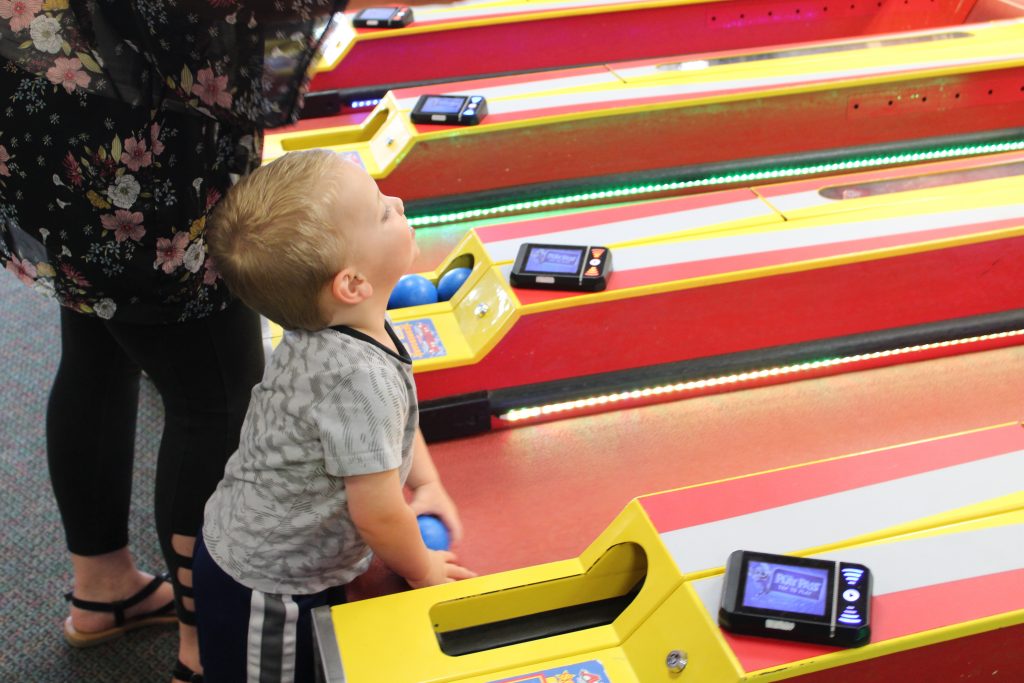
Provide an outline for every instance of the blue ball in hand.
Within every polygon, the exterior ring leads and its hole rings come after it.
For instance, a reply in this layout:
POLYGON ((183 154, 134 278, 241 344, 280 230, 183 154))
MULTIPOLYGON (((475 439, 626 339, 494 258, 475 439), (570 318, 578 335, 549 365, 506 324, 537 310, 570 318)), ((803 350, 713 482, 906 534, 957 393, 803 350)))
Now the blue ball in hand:
POLYGON ((446 301, 450 299, 462 285, 471 273, 471 269, 466 267, 462 267, 449 270, 439 279, 437 287, 438 301, 446 301))
POLYGON ((448 530, 444 524, 436 515, 419 515, 417 519, 422 537, 425 544, 430 550, 448 550, 450 547, 450 539, 448 530))
POLYGON ((402 308, 434 303, 438 301, 438 292, 432 281, 421 275, 415 274, 409 274, 401 277, 390 295, 387 305, 388 309, 402 308))

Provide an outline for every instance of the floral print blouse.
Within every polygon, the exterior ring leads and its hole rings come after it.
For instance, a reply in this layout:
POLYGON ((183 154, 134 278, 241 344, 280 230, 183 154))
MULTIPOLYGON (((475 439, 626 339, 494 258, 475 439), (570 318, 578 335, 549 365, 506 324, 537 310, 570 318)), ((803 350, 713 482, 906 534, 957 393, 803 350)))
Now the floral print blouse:
POLYGON ((295 120, 309 69, 331 17, 343 8, 344 0, 0 0, 0 263, 23 282, 81 313, 124 322, 154 324, 199 319, 223 308, 231 299, 204 244, 206 215, 236 179, 259 165, 263 129, 295 120))

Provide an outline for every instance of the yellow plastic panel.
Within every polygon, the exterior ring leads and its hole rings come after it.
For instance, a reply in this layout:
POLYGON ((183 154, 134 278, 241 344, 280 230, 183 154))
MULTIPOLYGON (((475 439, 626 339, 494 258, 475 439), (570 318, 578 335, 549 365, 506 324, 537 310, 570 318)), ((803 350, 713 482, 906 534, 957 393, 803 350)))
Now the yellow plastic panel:
POLYGON ((333 19, 333 23, 328 34, 324 39, 321 49, 321 56, 313 68, 314 73, 328 72, 333 70, 351 50, 357 39, 357 33, 351 22, 351 18, 341 13, 336 13, 333 19))
POLYGON ((376 135, 369 141, 369 151, 379 172, 381 177, 385 177, 411 148, 414 143, 415 129, 407 111, 401 110, 393 94, 389 92, 378 105, 378 108, 386 107, 390 115, 386 123, 376 135))
MULTIPOLYGON (((681 577, 639 504, 634 500, 578 558, 339 606, 330 610, 347 683, 420 683, 448 681, 492 681, 504 678, 503 672, 522 673, 544 669, 552 662, 593 660, 598 652, 613 650, 640 628, 681 582, 681 577), (612 557, 609 570, 627 569, 618 575, 623 581, 572 582, 573 578, 584 576, 612 547, 631 543, 642 549, 647 561, 647 575, 641 590, 612 624, 458 656, 447 656, 439 648, 431 615, 440 611, 441 628, 451 628, 488 620, 471 614, 475 605, 509 616, 522 612, 513 601, 496 596, 505 590, 536 612, 564 606, 569 593, 562 588, 602 585, 598 593, 628 582, 637 568, 633 551, 612 557), (394 657, 393 644, 402 643, 403 657, 394 657)), ((613 666, 621 674, 629 669, 622 663, 613 666)))
POLYGON ((294 127, 285 127, 265 135, 262 161, 266 164, 287 152, 321 148, 327 148, 338 152, 358 155, 369 174, 376 178, 385 177, 412 145, 415 129, 406 111, 401 110, 393 94, 389 92, 366 118, 358 124, 321 128, 301 129, 294 127))
MULTIPOLYGON (((699 601, 686 584, 682 584, 661 603, 660 608, 643 621, 621 646, 591 651, 531 664, 514 666, 488 675, 449 679, 454 683, 492 683, 522 677, 542 671, 548 674, 544 683, 577 683, 573 677, 559 678, 558 670, 572 672, 573 666, 598 661, 610 683, 737 683, 743 680, 743 674, 719 634, 717 626, 711 624, 699 601), (668 654, 675 650, 689 659, 681 672, 670 671, 667 665, 668 654)), ((531 683, 538 679, 525 678, 531 683)))
POLYGON ((596 649, 588 652, 523 666, 518 665, 485 675, 448 679, 453 683, 506 683, 510 680, 514 683, 561 683, 576 683, 576 674, 581 666, 585 667, 595 661, 606 676, 600 680, 612 683, 647 683, 635 674, 632 666, 620 647, 604 649, 596 649))
POLYGON ((532 614, 623 596, 647 577, 647 558, 641 547, 631 543, 621 543, 609 547, 596 563, 581 574, 565 578, 512 588, 492 593, 477 595, 435 605, 430 612, 435 631, 443 633, 517 618, 532 614))
POLYGON ((687 583, 680 585, 625 643, 622 648, 638 678, 645 683, 734 683, 742 680, 742 670, 723 640, 717 625, 712 623, 698 598, 687 583), (671 673, 666 666, 667 655, 674 650, 686 654, 687 665, 681 672, 671 673))

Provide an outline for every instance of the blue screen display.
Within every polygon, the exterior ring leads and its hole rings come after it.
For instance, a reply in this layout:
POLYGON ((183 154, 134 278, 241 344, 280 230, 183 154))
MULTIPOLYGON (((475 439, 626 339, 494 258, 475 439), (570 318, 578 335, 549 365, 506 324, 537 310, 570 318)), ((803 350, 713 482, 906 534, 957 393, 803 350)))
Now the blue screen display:
POLYGON ((562 274, 574 274, 578 272, 581 259, 583 255, 583 249, 557 249, 541 247, 535 247, 530 250, 525 266, 525 270, 532 272, 562 274))
POLYGON ((370 9, 365 9, 360 13, 359 18, 365 20, 385 20, 390 18, 395 12, 395 8, 372 8, 370 9))
POLYGON ((781 611, 820 616, 825 616, 827 607, 828 589, 828 570, 820 568, 788 565, 758 561, 750 561, 746 575, 742 604, 747 607, 781 611))
POLYGON ((428 96, 420 110, 424 113, 431 114, 458 114, 461 110, 466 98, 451 96, 428 96))

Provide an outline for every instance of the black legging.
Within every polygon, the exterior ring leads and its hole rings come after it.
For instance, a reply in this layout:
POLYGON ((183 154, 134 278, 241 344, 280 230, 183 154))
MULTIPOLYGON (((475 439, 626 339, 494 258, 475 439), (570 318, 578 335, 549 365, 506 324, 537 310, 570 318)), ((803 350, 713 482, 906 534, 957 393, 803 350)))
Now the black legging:
POLYGON ((62 356, 48 404, 47 437, 49 470, 70 553, 89 556, 112 552, 128 546, 128 527, 140 369, 152 379, 164 402, 165 423, 158 456, 154 502, 157 534, 172 577, 181 615, 181 589, 176 568, 187 565, 172 548, 172 533, 194 538, 200 529, 204 504, 221 478, 227 457, 236 449, 251 390, 263 373, 264 357, 258 316, 238 301, 225 310, 204 320, 166 325, 139 325, 111 322, 61 309, 62 356))

